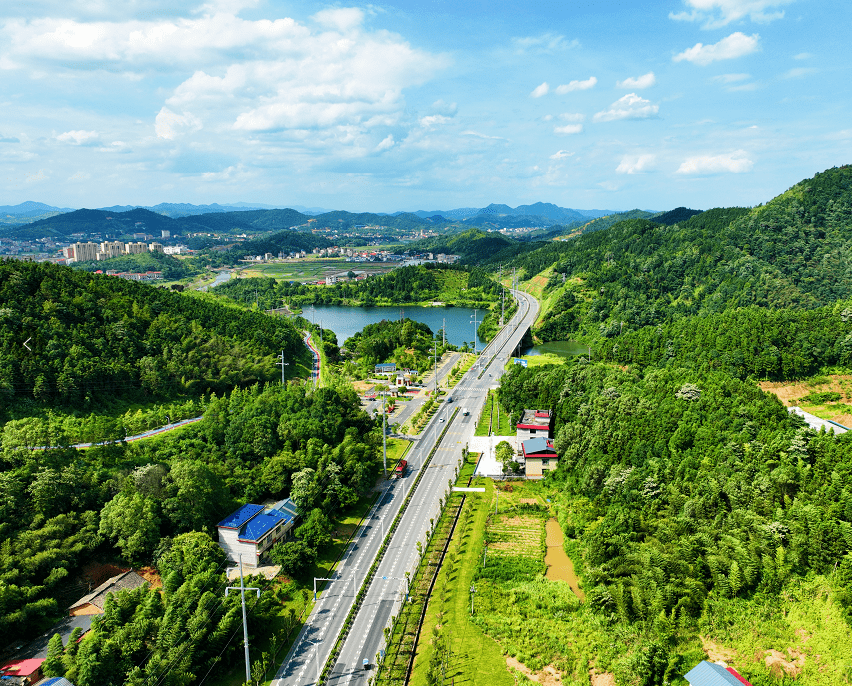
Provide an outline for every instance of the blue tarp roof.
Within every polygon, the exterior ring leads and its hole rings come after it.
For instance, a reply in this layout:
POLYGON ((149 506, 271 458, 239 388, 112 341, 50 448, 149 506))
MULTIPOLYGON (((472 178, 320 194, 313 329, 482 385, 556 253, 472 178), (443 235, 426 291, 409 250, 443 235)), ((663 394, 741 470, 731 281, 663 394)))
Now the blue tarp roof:
POLYGON ((374 366, 377 369, 395 370, 396 368, 396 363, 381 363, 374 366))
POLYGON ((288 522, 293 518, 284 513, 274 509, 257 516, 251 519, 240 532, 239 540, 244 541, 257 541, 281 522, 288 522))
POLYGON ((246 504, 221 521, 217 526, 220 527, 237 529, 247 522, 264 509, 262 505, 246 504))
POLYGON ((693 686, 742 686, 742 682, 739 680, 723 666, 707 661, 702 661, 687 673, 683 677, 693 686))
POLYGON ((54 677, 45 681, 39 682, 37 686, 74 686, 72 683, 63 677, 54 677))

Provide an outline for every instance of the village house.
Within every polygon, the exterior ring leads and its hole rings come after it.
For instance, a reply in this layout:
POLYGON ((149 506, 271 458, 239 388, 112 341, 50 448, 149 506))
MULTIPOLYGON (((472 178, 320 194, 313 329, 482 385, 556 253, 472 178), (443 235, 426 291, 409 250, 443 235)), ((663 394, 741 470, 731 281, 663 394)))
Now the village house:
POLYGON ((0 683, 12 686, 29 686, 40 680, 42 676, 41 668, 45 658, 28 658, 30 659, 16 660, 8 663, 0 667, 0 683))
POLYGON ((250 567, 259 567, 265 553, 277 542, 290 538, 294 527, 299 517, 298 508, 289 498, 268 507, 252 504, 245 504, 223 520, 217 525, 219 544, 231 562, 239 562, 241 556, 244 564, 250 567))
POLYGON ((519 447, 526 439, 538 437, 552 438, 552 433, 554 417, 551 410, 533 410, 525 409, 523 415, 516 425, 516 432, 519 447))
POLYGON ((751 686, 751 683, 744 678, 731 667, 727 667, 721 664, 713 663, 705 660, 699 663, 683 676, 691 686, 751 686))
POLYGON ((553 440, 544 436, 532 438, 526 440, 521 443, 526 475, 528 478, 537 479, 543 478, 548 471, 552 471, 556 469, 558 462, 558 457, 553 445, 553 440))
POLYGON ((145 579, 135 572, 131 570, 112 577, 69 607, 69 615, 73 616, 102 614, 105 601, 109 594, 122 590, 132 590, 148 583, 145 579))

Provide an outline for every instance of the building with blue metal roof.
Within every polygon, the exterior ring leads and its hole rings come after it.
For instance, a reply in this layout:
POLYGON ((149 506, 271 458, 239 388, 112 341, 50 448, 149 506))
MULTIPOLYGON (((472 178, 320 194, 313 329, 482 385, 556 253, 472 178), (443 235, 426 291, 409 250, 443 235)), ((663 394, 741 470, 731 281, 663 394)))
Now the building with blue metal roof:
POLYGON ((260 566, 263 555, 276 543, 291 537, 293 529, 299 518, 298 508, 289 498, 268 507, 252 504, 245 504, 218 524, 219 543, 230 561, 238 562, 241 555, 243 564, 252 567, 260 566))
POLYGON ((691 686, 752 686, 749 682, 740 675, 732 668, 710 662, 705 660, 701 662, 683 676, 688 681, 691 686))

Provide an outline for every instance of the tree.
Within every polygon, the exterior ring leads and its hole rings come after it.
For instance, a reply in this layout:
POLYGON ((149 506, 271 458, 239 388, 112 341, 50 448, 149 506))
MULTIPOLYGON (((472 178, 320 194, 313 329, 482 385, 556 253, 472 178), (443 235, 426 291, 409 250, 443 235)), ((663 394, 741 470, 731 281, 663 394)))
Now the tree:
POLYGON ((515 452, 511 445, 506 441, 501 441, 495 448, 495 459, 502 465, 502 469, 505 474, 510 470, 510 464, 514 458, 514 454, 515 452))
POLYGON ((212 528, 217 520, 217 515, 230 508, 231 500, 220 478, 208 467, 199 461, 174 461, 169 476, 170 483, 168 490, 171 496, 163 502, 163 512, 172 522, 177 531, 201 530, 212 528))
POLYGON ((209 534, 202 532, 188 532, 177 536, 171 540, 167 550, 161 553, 156 561, 157 567, 163 578, 167 578, 172 572, 176 572, 185 579, 193 575, 219 569, 225 561, 225 554, 221 547, 213 541, 209 534))
POLYGON ((297 529, 295 534, 297 538, 303 541, 312 549, 319 551, 331 544, 332 540, 333 523, 320 508, 314 508, 301 526, 297 529))
POLYGON ((299 577, 304 575, 315 561, 317 556, 316 551, 308 546, 304 541, 291 541, 277 544, 270 549, 269 556, 272 561, 281 566, 284 573, 291 577, 299 577))
POLYGON ((66 669, 63 659, 64 648, 61 635, 55 632, 48 642, 47 654, 42 666, 42 671, 45 676, 64 676, 66 669))
POLYGON ((117 546, 128 561, 134 564, 148 561, 160 537, 160 519, 158 503, 139 493, 120 493, 105 505, 101 513, 99 533, 115 540, 117 546))

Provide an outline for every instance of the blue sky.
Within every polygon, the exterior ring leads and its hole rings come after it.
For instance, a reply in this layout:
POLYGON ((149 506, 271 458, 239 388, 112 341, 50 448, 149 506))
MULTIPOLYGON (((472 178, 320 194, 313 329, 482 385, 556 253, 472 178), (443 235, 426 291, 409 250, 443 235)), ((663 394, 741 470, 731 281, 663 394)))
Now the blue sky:
POLYGON ((852 99, 850 95, 852 8, 848 2, 801 0, 538 1, 534 2, 419 0, 354 6, 256 0, 214 0, 204 3, 175 0, 5 0, 0 7, 0 205, 32 200, 73 207, 169 202, 293 204, 359 211, 429 210, 542 201, 582 209, 661 209, 759 204, 823 169, 852 162, 852 99))

